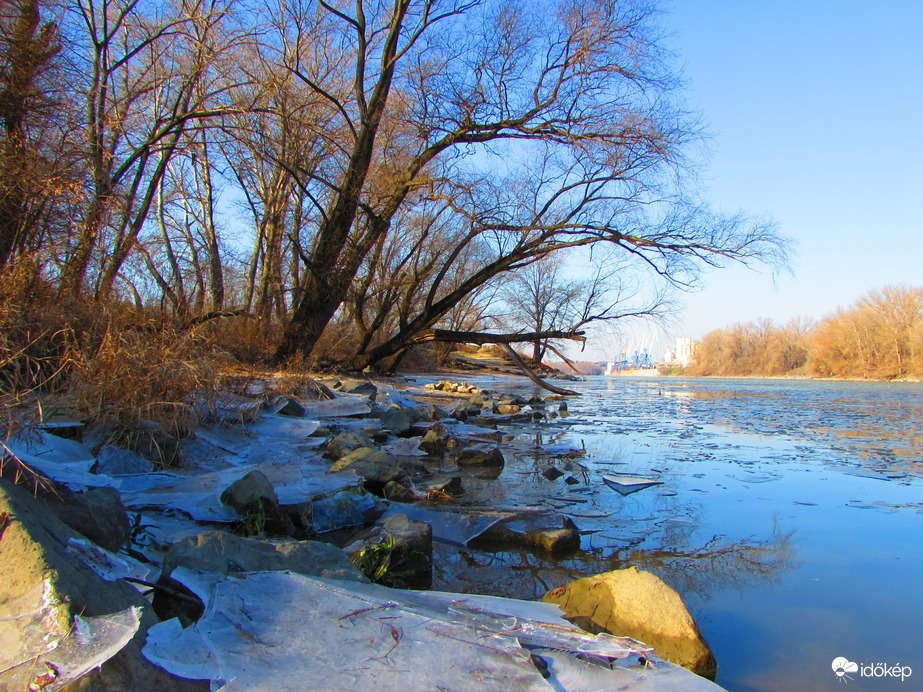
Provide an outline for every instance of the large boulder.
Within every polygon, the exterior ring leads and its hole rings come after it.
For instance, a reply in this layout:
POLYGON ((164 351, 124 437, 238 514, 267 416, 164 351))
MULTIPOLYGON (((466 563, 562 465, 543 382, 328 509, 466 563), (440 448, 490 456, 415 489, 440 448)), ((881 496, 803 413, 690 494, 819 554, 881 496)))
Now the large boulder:
POLYGON ((542 600, 560 605, 567 619, 591 633, 607 632, 613 635, 633 637, 653 647, 658 656, 714 680, 717 670, 715 659, 678 593, 653 574, 632 567, 580 579, 546 593, 542 600))
POLYGON ((197 690, 208 691, 208 684, 181 679, 148 662, 141 654, 148 628, 157 623, 158 619, 140 593, 124 581, 107 582, 67 550, 68 540, 81 540, 80 535, 64 524, 29 492, 0 479, 0 564, 3 570, 0 591, 0 690, 26 690, 35 676, 52 674, 48 662, 59 670, 60 678, 51 689, 60 689, 69 674, 77 670, 76 661, 86 659, 93 661, 99 642, 94 637, 93 646, 80 643, 81 635, 71 636, 78 614, 85 620, 96 617, 114 621, 118 614, 134 607, 140 611, 140 626, 124 648, 67 686, 67 690, 197 690))
POLYGON ((265 532, 286 535, 293 535, 295 528, 289 516, 280 506, 274 488, 266 476, 261 471, 251 471, 224 490, 220 497, 221 502, 235 509, 244 521, 249 523, 252 532, 265 532))

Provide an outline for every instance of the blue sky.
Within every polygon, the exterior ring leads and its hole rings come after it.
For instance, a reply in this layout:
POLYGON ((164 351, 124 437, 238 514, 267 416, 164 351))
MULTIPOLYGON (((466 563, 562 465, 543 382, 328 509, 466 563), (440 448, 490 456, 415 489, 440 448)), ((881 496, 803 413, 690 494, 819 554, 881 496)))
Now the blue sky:
POLYGON ((797 240, 792 276, 781 276, 774 285, 771 275, 736 267, 706 273, 703 290, 683 297, 685 308, 674 331, 698 339, 711 330, 766 317, 782 324, 797 316, 819 319, 850 305, 871 290, 894 284, 923 285, 923 24, 923 0, 887 0, 881 3, 819 0, 755 2, 747 0, 673 0, 662 23, 672 34, 667 42, 684 68, 689 103, 700 111, 712 136, 712 155, 704 173, 709 198, 719 210, 775 217, 783 233, 797 240))

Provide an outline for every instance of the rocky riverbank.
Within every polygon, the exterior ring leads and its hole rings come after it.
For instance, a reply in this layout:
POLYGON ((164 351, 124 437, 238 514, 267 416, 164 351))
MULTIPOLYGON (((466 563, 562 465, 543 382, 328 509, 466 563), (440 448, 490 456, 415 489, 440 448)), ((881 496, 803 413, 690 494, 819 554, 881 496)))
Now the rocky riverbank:
MULTIPOLYGON (((715 689, 709 682, 666 663, 672 661, 713 679, 716 664, 677 594, 652 575, 630 569, 594 576, 592 583, 559 584, 545 596, 586 633, 567 622, 555 606, 466 595, 447 596, 424 590, 433 581, 434 545, 523 552, 552 557, 580 551, 581 533, 576 518, 546 507, 491 504, 477 489, 503 483, 511 430, 524 426, 552 427, 570 415, 564 398, 493 393, 458 382, 433 382, 423 386, 353 379, 311 381, 289 396, 275 396, 266 382, 221 400, 212 423, 174 447, 154 444, 147 455, 105 444, 105 439, 65 439, 51 432, 80 436, 80 425, 25 430, 7 441, 0 497, 0 557, 6 578, 0 592, 0 643, 15 642, 0 661, 0 684, 57 690, 67 682, 81 689, 151 689, 162 686, 165 676, 209 681, 213 689, 279 688, 280 675, 297 680, 307 673, 289 659, 275 660, 284 639, 295 653, 313 651, 314 689, 336 688, 350 681, 404 689, 482 683, 488 688, 548 688, 550 679, 568 689, 583 689, 600 674, 637 689, 715 689), (29 494, 11 481, 35 481, 37 474, 52 481, 29 494), (445 668, 427 663, 436 649, 444 649, 445 668), (297 621, 277 609, 282 601, 301 614, 297 621), (169 453, 171 467, 157 471, 151 457, 162 460, 169 453), (253 671, 274 672, 272 685, 253 671)), ((577 471, 561 455, 541 471, 548 484, 578 485, 577 471)))

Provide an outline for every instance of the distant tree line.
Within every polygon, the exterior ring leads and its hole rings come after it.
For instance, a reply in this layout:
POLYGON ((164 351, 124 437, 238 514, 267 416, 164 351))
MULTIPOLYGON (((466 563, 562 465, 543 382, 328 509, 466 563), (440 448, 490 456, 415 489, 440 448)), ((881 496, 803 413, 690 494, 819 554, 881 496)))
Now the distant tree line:
POLYGON ((695 360, 684 373, 695 376, 780 376, 793 374, 822 377, 835 377, 885 380, 923 377, 923 289, 895 286, 872 292, 850 308, 841 310, 817 324, 796 320, 781 328, 766 320, 713 331, 695 346, 695 360))
MULTIPOLYGON (((661 312, 666 304, 663 287, 693 284, 701 266, 733 261, 785 262, 786 244, 769 222, 713 212, 696 194, 685 159, 701 137, 696 120, 680 99, 677 76, 663 48, 655 3, 644 0, 557 0, 533 3, 497 0, 12 0, 0 4, 0 273, 7 296, 20 289, 25 303, 0 315, 24 315, 36 295, 68 315, 70 304, 108 306, 175 330, 228 314, 248 318, 277 361, 323 352, 351 367, 393 368, 412 345, 432 338, 435 327, 453 333, 505 326, 524 333, 572 332, 592 322, 661 312), (587 277, 562 277, 559 257, 582 252, 587 277)), ((549 342, 536 337, 533 355, 541 358, 549 342)), ((0 366, 22 346, 8 341, 0 366)), ((35 339, 37 331, 22 324, 23 338, 35 339)), ((37 333, 61 334, 52 324, 37 333)))

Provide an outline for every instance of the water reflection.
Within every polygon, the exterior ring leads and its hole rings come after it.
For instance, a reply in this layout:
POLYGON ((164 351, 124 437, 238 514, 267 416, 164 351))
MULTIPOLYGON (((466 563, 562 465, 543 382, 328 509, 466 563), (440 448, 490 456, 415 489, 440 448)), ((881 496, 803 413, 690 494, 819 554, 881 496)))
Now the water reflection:
POLYGON ((754 582, 778 583, 783 572, 797 567, 793 537, 794 531, 782 532, 777 526, 768 538, 761 540, 750 538, 733 541, 718 534, 698 546, 689 542, 681 529, 665 534, 663 547, 651 549, 630 549, 619 554, 619 559, 627 565, 634 565, 657 574, 681 594, 706 598, 716 591, 729 588, 742 589, 754 582))

